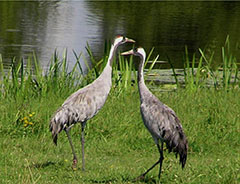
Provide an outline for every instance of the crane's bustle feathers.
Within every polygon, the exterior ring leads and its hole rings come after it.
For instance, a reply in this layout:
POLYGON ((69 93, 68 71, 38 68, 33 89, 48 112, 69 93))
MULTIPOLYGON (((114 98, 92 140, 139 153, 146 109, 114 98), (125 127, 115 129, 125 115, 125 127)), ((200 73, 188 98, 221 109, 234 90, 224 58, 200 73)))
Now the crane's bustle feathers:
POLYGON ((86 123, 87 120, 92 118, 93 116, 97 114, 104 104, 110 91, 112 83, 112 69, 111 64, 113 60, 113 57, 118 46, 127 42, 136 42, 133 40, 122 36, 118 36, 114 41, 112 46, 110 52, 107 64, 104 69, 100 76, 94 81, 90 84, 80 89, 68 97, 52 118, 49 125, 49 128, 52 133, 53 142, 57 145, 57 141, 58 135, 62 130, 67 128, 72 125, 76 124, 78 122, 82 123, 86 123))
MULTIPOLYGON (((145 50, 142 48, 136 48, 129 51, 123 53, 120 55, 127 55, 131 54, 140 57, 141 59, 138 70, 138 85, 140 97, 140 104, 141 102, 140 109, 141 113, 144 124, 151 134, 154 140, 157 145, 159 140, 166 143, 169 152, 173 151, 177 155, 181 156, 179 160, 183 168, 184 168, 187 158, 188 142, 186 137, 183 131, 179 120, 175 113, 171 108, 164 104, 155 96, 150 91, 145 84, 144 79, 143 69, 146 56, 145 50)), ((160 171, 159 174, 160 177, 160 171)))

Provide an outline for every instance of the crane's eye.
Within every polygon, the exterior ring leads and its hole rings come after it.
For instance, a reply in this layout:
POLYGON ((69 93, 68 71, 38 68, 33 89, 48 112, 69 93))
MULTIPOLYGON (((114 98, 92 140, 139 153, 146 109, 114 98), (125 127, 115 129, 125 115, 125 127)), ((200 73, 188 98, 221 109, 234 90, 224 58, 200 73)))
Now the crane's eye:
POLYGON ((122 41, 124 42, 126 39, 126 37, 124 35, 122 41))

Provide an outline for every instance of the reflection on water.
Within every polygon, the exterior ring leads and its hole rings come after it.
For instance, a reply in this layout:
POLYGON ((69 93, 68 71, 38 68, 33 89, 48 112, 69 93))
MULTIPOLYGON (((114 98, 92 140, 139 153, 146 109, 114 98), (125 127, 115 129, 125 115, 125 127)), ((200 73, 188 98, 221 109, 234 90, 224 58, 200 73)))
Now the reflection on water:
MULTIPOLYGON (((0 11, 2 15, 0 17, 0 52, 3 56, 6 67, 13 56, 22 56, 27 57, 31 52, 35 51, 42 65, 47 66, 55 49, 57 49, 60 55, 66 47, 70 52, 73 48, 77 52, 84 51, 85 49, 86 41, 96 32, 88 24, 86 20, 87 13, 83 2, 74 2, 70 3, 64 2, 39 2, 24 2, 26 3, 18 2, 0 2, 0 11)), ((73 56, 69 56, 73 59, 73 56)))
MULTIPOLYGON (((12 57, 28 56, 32 51, 36 51, 36 53, 43 66, 47 66, 55 49, 58 49, 60 56, 64 48, 68 48, 70 61, 74 61, 74 57, 71 51, 73 49, 78 53, 82 52, 87 55, 85 50, 86 42, 88 42, 96 58, 99 59, 103 56, 104 48, 104 42, 107 40, 112 40, 116 34, 123 34, 128 36, 137 40, 137 44, 144 47, 148 51, 153 47, 155 47, 154 55, 160 54, 160 60, 166 60, 166 55, 168 55, 177 67, 181 67, 185 44, 191 53, 197 52, 198 48, 206 48, 219 52, 225 40, 227 35, 229 35, 233 45, 239 41, 240 25, 240 2, 234 2, 135 2, 110 2, 74 1, 68 2, 56 1, 52 2, 48 1, 37 1, 35 2, 0 2, 0 52, 4 59, 4 66, 7 68, 12 57)), ((121 50, 128 49, 127 46, 123 46, 121 50)))

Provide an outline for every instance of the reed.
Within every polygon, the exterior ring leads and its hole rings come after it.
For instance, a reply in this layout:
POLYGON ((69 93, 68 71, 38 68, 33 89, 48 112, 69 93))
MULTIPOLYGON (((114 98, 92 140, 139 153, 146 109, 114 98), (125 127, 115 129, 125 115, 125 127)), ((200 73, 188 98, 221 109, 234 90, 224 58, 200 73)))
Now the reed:
MULTIPOLYGON (((215 90, 223 89, 228 91, 234 88, 238 88, 240 84, 239 77, 239 69, 237 65, 237 61, 236 57, 232 55, 230 44, 230 40, 228 36, 223 47, 221 48, 222 58, 218 65, 214 67, 213 62, 215 59, 215 53, 212 51, 209 55, 205 54, 204 50, 199 49, 200 57, 197 59, 194 53, 191 59, 189 56, 187 47, 185 47, 185 57, 183 58, 184 68, 183 66, 184 74, 184 87, 189 91, 194 92, 201 88, 205 88, 214 87, 215 90)), ((176 83, 178 84, 178 78, 176 74, 173 66, 169 60, 170 65, 172 68, 176 83)))
POLYGON ((78 82, 79 81, 74 79, 81 77, 80 73, 76 69, 79 62, 77 61, 75 65, 72 70, 68 73, 67 64, 67 51, 64 52, 62 59, 60 60, 56 50, 51 59, 50 64, 48 69, 44 71, 40 64, 34 52, 25 62, 22 58, 18 61, 14 58, 12 62, 11 66, 8 72, 4 72, 2 59, 0 60, 1 72, 1 78, 0 85, 2 90, 1 97, 4 98, 14 98, 15 100, 20 99, 24 100, 36 96, 45 96, 49 92, 53 92, 57 94, 65 93, 64 92, 65 89, 70 90, 70 89, 75 90, 78 82))
MULTIPOLYGON (((56 49, 51 58, 47 69, 43 69, 37 56, 34 52, 25 60, 22 58, 18 60, 15 58, 12 59, 12 63, 10 69, 6 72, 3 67, 3 61, 0 54, 0 87, 1 91, 0 98, 9 98, 17 100, 26 100, 29 98, 39 96, 45 96, 49 93, 54 93, 59 96, 69 94, 90 83, 98 77, 101 73, 106 64, 109 52, 110 44, 106 42, 104 56, 101 60, 97 61, 94 57, 90 47, 87 42, 86 48, 90 61, 85 58, 82 53, 79 54, 73 51, 75 58, 75 63, 72 69, 69 72, 68 65, 68 52, 66 49, 60 57, 56 49), (87 69, 87 73, 83 71, 80 61, 82 59, 87 69)), ((185 56, 183 60, 184 64, 184 87, 189 91, 194 92, 201 88, 208 88, 213 86, 217 90, 223 87, 226 91, 239 87, 239 70, 237 64, 237 60, 231 52, 230 41, 228 36, 224 45, 221 50, 222 56, 222 60, 217 67, 212 67, 212 64, 215 59, 215 53, 205 54, 204 50, 199 49, 200 56, 198 59, 194 53, 191 59, 189 56, 187 47, 185 47, 185 56)), ((127 59, 118 54, 114 59, 113 66, 113 73, 112 77, 113 81, 113 87, 119 91, 119 93, 132 86, 136 85, 137 81, 137 73, 134 60, 132 56, 127 59)), ((168 59, 178 88, 182 87, 179 83, 178 77, 175 72, 172 62, 168 59)), ((147 76, 152 70, 159 56, 157 56, 145 71, 147 76)), ((146 66, 153 53, 154 48, 152 48, 147 57, 145 65, 146 66)))
MULTIPOLYGON (((100 61, 96 61, 88 44, 87 43, 86 49, 90 59, 89 62, 81 53, 79 54, 73 51, 75 58, 75 63, 72 69, 69 72, 68 65, 68 52, 66 49, 60 57, 56 49, 49 62, 48 68, 43 69, 37 56, 34 52, 26 59, 21 58, 20 60, 12 59, 11 67, 5 73, 3 66, 3 61, 0 54, 0 88, 2 92, 0 98, 12 98, 16 100, 24 100, 39 96, 37 97, 45 96, 49 93, 53 93, 56 95, 60 96, 71 93, 95 80, 102 72, 107 62, 108 57, 109 47, 105 45, 105 51, 104 56, 100 61), (84 71, 80 62, 81 58, 87 68, 87 72, 84 71)), ((123 57, 118 54, 114 59, 112 77, 114 88, 121 92, 137 83, 137 76, 132 56, 129 60, 123 57)), ((152 50, 148 56, 147 62, 148 61, 153 50, 152 50)), ((154 64, 153 62, 148 72, 153 68, 154 64)))

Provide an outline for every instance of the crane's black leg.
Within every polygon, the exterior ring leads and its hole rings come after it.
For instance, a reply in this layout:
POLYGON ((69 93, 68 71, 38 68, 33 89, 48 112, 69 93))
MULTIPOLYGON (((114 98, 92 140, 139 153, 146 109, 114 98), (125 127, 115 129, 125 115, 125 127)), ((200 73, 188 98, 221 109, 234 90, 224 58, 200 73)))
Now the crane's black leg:
POLYGON ((87 122, 83 122, 81 125, 81 137, 82 151, 82 168, 83 172, 85 169, 85 165, 84 152, 84 142, 85 144, 84 135, 84 130, 86 123, 87 122))
POLYGON ((145 172, 134 180, 135 181, 139 180, 144 179, 145 175, 150 171, 157 165, 160 163, 160 166, 158 178, 160 179, 162 164, 164 158, 163 155, 163 143, 162 141, 161 147, 160 149, 159 143, 157 143, 158 151, 159 149, 160 156, 159 160, 154 164, 145 172))
POLYGON ((163 142, 161 142, 161 149, 158 143, 157 145, 160 155, 160 159, 159 160, 160 164, 159 173, 158 177, 160 181, 161 172, 162 168, 162 163, 164 159, 163 152, 163 142))
POLYGON ((145 172, 138 177, 133 181, 135 181, 139 180, 144 179, 145 175, 150 171, 157 165, 160 163, 159 173, 158 178, 160 179, 161 174, 162 164, 164 158, 163 153, 163 141, 161 144, 161 149, 158 143, 157 145, 160 155, 160 157, 158 161, 145 172))
POLYGON ((71 137, 69 133, 70 130, 72 126, 71 126, 65 129, 65 131, 66 133, 71 147, 73 155, 73 163, 72 168, 75 169, 76 169, 77 165, 77 158, 74 147, 72 143, 71 137))
POLYGON ((159 160, 154 164, 145 172, 139 176, 135 179, 133 180, 135 181, 139 180, 144 179, 145 175, 154 168, 154 167, 160 163, 160 160, 159 160))

